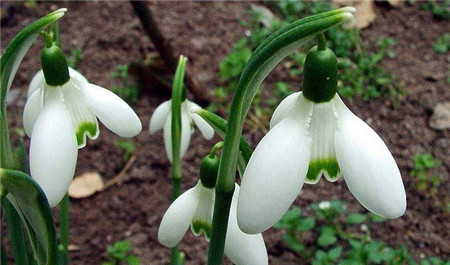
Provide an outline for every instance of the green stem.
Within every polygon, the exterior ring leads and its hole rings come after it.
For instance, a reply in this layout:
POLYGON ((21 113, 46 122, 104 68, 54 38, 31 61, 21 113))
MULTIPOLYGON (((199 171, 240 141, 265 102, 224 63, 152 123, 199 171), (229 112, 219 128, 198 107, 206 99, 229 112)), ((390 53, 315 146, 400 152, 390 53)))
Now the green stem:
POLYGON ((216 143, 211 150, 209 154, 209 155, 211 158, 215 156, 215 154, 219 149, 223 148, 224 143, 225 142, 221 141, 217 143, 216 143))
POLYGON ((69 230, 70 226, 69 219, 69 211, 70 201, 68 195, 66 194, 60 203, 60 230, 59 228, 60 236, 60 242, 59 249, 60 253, 59 258, 60 256, 60 265, 64 265, 68 264, 69 259, 68 256, 69 250, 68 252, 69 238, 69 230))
POLYGON ((220 163, 218 179, 216 187, 216 196, 209 253, 208 258, 208 265, 222 265, 223 253, 229 213, 229 209, 234 189, 235 177, 239 148, 239 143, 243 128, 243 124, 251 103, 256 93, 262 82, 268 74, 281 60, 294 51, 303 43, 329 28, 352 18, 351 12, 355 11, 348 8, 344 8, 309 17, 298 21, 276 32, 266 39, 255 51, 246 65, 237 86, 234 98, 231 106, 231 110, 227 126, 225 140, 220 163))
POLYGON ((325 36, 323 32, 320 33, 316 35, 318 36, 316 37, 318 42, 318 49, 319 51, 323 51, 326 50, 327 46, 326 45, 326 41, 325 36))
POLYGON ((2 202, 2 207, 3 205, 6 215, 6 221, 8 228, 9 236, 11 243, 11 248, 13 253, 15 264, 20 264, 27 265, 29 264, 28 259, 26 242, 24 236, 24 232, 21 225, 21 219, 19 215, 13 206, 6 197, 2 202))
POLYGON ((214 217, 221 215, 226 216, 226 218, 221 218, 213 220, 212 227, 212 231, 215 231, 211 235, 208 256, 208 265, 218 265, 222 264, 223 260, 223 255, 224 251, 225 241, 227 230, 228 219, 233 193, 234 192, 223 192, 220 190, 216 189, 216 202, 214 208, 214 217), (217 255, 217 253, 222 253, 221 255, 217 255))
MULTIPOLYGON (((171 129, 172 151, 172 176, 173 190, 172 201, 174 201, 180 196, 181 192, 181 187, 182 169, 180 153, 181 139, 182 122, 181 115, 181 107, 183 95, 184 85, 183 86, 187 57, 181 56, 175 73, 173 85, 172 90, 172 102, 171 129)), ((180 264, 180 253, 178 245, 171 249, 171 265, 176 265, 180 264)))

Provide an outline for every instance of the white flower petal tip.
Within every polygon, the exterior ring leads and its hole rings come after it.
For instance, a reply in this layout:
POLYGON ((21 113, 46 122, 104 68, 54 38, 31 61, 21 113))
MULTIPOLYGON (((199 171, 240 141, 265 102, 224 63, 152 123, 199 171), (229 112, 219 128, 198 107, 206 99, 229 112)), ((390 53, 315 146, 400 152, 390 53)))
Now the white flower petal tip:
POLYGON ((51 100, 51 103, 46 105, 37 119, 34 126, 30 146, 30 167, 31 175, 39 184, 46 195, 51 207, 55 206, 59 203, 66 193, 74 175, 77 156, 77 145, 69 113, 64 107, 58 97, 51 100))
POLYGON ((86 84, 82 90, 87 105, 90 109, 100 120, 106 127, 117 134, 122 137, 133 137, 140 133, 142 129, 142 125, 138 117, 128 104, 115 94, 112 92, 99 86, 91 84, 86 84))
POLYGON ((270 128, 272 128, 288 115, 293 107, 294 107, 298 99, 302 92, 297 92, 288 96, 283 100, 281 102, 277 107, 274 112, 270 121, 270 128))
POLYGON ((399 169, 394 159, 383 140, 365 123, 348 110, 349 109, 340 101, 338 110, 341 118, 335 136, 335 141, 336 155, 342 174, 349 189, 359 202, 370 211, 384 217, 393 219, 402 216, 406 209, 406 195, 399 169))
POLYGON ((301 116, 302 108, 309 107, 305 104, 301 105, 297 104, 295 109, 283 120, 272 129, 269 132, 261 141, 258 145, 249 161, 242 180, 237 209, 237 217, 239 226, 244 233, 255 234, 260 233, 268 229, 280 219, 288 209, 299 193, 303 185, 307 170, 310 157, 310 142, 306 128, 307 115, 301 116), (281 157, 288 158, 295 158, 297 162, 293 163, 290 159, 280 159, 281 157))
POLYGON ((184 193, 174 201, 164 215, 159 228, 158 233, 158 239, 161 244, 167 247, 174 247, 179 243, 191 224, 192 219, 196 211, 198 203, 198 192, 196 187, 194 187, 184 193))

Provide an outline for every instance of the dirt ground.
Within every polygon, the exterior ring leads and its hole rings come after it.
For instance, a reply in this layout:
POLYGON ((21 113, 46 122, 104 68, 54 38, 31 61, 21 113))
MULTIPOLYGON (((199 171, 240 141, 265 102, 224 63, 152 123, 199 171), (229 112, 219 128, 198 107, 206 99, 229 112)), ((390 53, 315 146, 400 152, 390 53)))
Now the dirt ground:
MULTIPOLYGON (((431 45, 442 33, 450 31, 448 21, 435 19, 429 11, 422 10, 419 3, 391 9, 387 4, 377 3, 376 8, 377 20, 361 33, 364 40, 374 44, 379 36, 395 38, 398 44, 394 48, 398 56, 392 59, 386 58, 381 64, 397 75, 407 94, 402 100, 399 108, 393 109, 389 101, 381 98, 367 102, 357 98, 348 104, 349 108, 379 133, 392 152, 400 168, 407 192, 408 208, 403 217, 375 225, 372 236, 394 246, 405 244, 414 256, 437 256, 446 260, 450 259, 450 214, 435 205, 434 200, 414 187, 415 179, 408 174, 413 166, 412 157, 418 153, 430 153, 442 160, 443 164, 433 172, 441 177, 442 182, 437 195, 442 199, 448 195, 450 183, 450 130, 436 131, 427 126, 434 106, 439 103, 450 100, 450 93, 447 81, 450 58, 449 53, 441 55, 435 53, 431 45)), ((144 125, 143 132, 133 139, 136 146, 136 161, 125 175, 122 183, 111 187, 89 198, 71 201, 70 216, 70 241, 78 249, 70 252, 71 264, 99 264, 106 259, 106 246, 118 240, 132 241, 134 252, 144 264, 168 264, 169 250, 157 242, 157 232, 160 221, 171 200, 170 164, 165 155, 162 134, 149 135, 148 123, 155 108, 170 97, 149 84, 143 88, 138 102, 132 106, 144 125)), ((3 6, 14 6, 15 14, 1 26, 1 51, 3 52, 12 37, 32 21, 54 9, 65 6, 69 10, 60 23, 63 48, 67 53, 82 45, 84 58, 79 63, 79 69, 90 82, 109 88, 120 85, 120 81, 109 76, 117 65, 141 61, 146 52, 154 49, 128 2, 40 2, 35 9, 20 2, 1 1, 3 6)), ((236 41, 243 36, 245 30, 239 22, 250 19, 247 9, 250 3, 238 2, 148 2, 163 35, 172 43, 177 56, 181 53, 189 58, 188 65, 208 94, 218 85, 218 65, 236 41)), ((102 126, 100 137, 79 151, 76 175, 91 171, 98 171, 106 181, 115 177, 123 166, 119 149, 114 143, 120 138, 102 126)), ((11 90, 19 92, 19 96, 8 108, 10 128, 22 127, 21 116, 25 102, 27 85, 40 66, 38 55, 43 44, 39 41, 30 50, 19 69, 11 90)), ((323 181, 316 185, 306 185, 294 204, 306 209, 309 204, 323 200, 340 199, 350 202, 350 207, 356 211, 365 211, 352 196, 342 180, 335 183, 323 181)), ((199 161, 219 139, 218 135, 211 141, 206 141, 195 131, 189 149, 184 158, 182 189, 187 190, 197 182, 199 161)), ((269 229, 264 235, 271 264, 307 264, 289 249, 281 240, 282 230, 269 229)), ((206 264, 207 244, 203 238, 196 238, 188 232, 179 247, 186 253, 186 265, 206 264)), ((246 129, 246 135, 253 147, 257 144, 263 133, 246 129)), ((264 86, 271 89, 277 76, 271 75, 264 86)), ((7 233, 2 228, 2 237, 7 233)))

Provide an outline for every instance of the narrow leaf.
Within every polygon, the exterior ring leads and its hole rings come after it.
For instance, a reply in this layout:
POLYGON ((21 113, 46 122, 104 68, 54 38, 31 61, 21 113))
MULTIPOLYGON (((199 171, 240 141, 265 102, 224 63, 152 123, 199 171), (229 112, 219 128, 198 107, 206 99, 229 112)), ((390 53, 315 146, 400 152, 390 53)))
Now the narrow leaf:
POLYGON ((28 175, 20 171, 4 169, 0 169, 0 184, 5 188, 8 193, 6 197, 12 204, 20 216, 27 230, 35 256, 39 265, 51 265, 56 264, 58 251, 57 249, 56 232, 51 210, 46 197, 44 193, 37 183, 28 175))

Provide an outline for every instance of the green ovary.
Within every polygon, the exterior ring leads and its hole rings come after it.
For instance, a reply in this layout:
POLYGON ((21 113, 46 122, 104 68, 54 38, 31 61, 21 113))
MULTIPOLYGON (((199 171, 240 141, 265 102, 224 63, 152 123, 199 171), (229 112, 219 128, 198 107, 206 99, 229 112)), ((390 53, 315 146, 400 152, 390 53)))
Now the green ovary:
POLYGON ((211 224, 209 224, 205 222, 197 220, 193 220, 195 221, 192 221, 191 227, 194 234, 194 235, 199 236, 200 236, 202 232, 209 241, 211 234, 211 224))
POLYGON ((93 137, 96 135, 97 131, 97 127, 95 123, 89 122, 84 122, 78 126, 78 129, 76 133, 77 143, 78 145, 82 145, 85 141, 85 136, 83 135, 87 134, 93 137))
POLYGON ((318 181, 322 173, 326 173, 329 177, 329 179, 333 181, 338 179, 340 170, 337 160, 334 158, 328 158, 326 159, 319 159, 311 161, 310 161, 307 174, 307 180, 314 183, 318 181))

